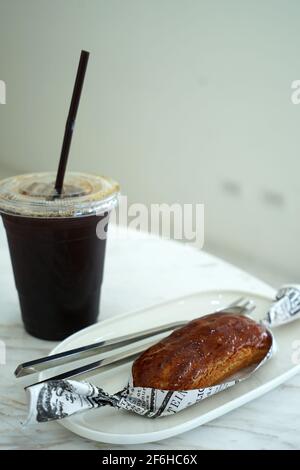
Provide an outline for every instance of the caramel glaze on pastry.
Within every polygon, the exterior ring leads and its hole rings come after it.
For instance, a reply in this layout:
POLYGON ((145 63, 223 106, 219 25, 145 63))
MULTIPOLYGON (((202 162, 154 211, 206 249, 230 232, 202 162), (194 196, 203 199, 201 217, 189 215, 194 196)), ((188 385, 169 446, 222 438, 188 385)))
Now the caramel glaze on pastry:
POLYGON ((261 361, 265 356, 271 347, 272 339, 265 327, 246 317, 239 315, 225 314, 221 312, 204 316, 190 322, 145 351, 135 361, 132 368, 133 384, 137 387, 147 387, 168 390, 186 390, 202 388, 218 384, 241 369, 261 361))

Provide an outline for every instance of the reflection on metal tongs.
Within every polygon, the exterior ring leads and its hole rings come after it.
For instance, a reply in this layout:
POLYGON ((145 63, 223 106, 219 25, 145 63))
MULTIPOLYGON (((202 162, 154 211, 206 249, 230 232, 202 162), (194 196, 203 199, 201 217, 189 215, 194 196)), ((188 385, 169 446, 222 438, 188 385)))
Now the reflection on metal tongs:
MULTIPOLYGON (((84 359, 110 351, 123 348, 137 342, 157 336, 185 325, 188 321, 182 321, 151 328, 146 330, 105 341, 102 341, 42 358, 21 364, 17 368, 15 372, 16 377, 20 377, 36 373, 84 359)), ((111 356, 100 359, 92 363, 75 368, 71 370, 49 378, 43 381, 68 379, 72 377, 79 379, 94 375, 99 372, 103 372, 109 369, 113 366, 119 366, 132 360, 155 342, 151 341, 145 344, 145 342, 132 348, 123 351, 111 356)), ((223 313, 234 314, 250 314, 255 308, 254 302, 248 299, 240 298, 225 308, 217 310, 223 313)))

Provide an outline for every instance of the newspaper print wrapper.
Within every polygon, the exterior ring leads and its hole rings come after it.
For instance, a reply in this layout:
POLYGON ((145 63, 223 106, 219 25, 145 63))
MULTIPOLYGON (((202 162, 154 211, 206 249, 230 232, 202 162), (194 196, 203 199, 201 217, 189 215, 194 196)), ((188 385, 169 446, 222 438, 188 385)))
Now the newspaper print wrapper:
MULTIPOLYGON (((81 382, 73 380, 59 380, 33 385, 26 389, 29 399, 29 413, 25 425, 61 419, 77 413, 105 406, 110 406, 150 418, 154 418, 172 415, 215 394, 223 391, 246 379, 270 359, 276 351, 276 344, 271 331, 269 330, 273 340, 272 345, 266 356, 261 362, 239 372, 222 383, 217 385, 201 389, 178 391, 161 390, 152 388, 134 387, 131 379, 124 389, 114 394, 108 394, 102 389, 88 382, 81 382)), ((275 300, 262 323, 269 329, 294 320, 300 317, 300 286, 284 286, 278 292, 275 300)))

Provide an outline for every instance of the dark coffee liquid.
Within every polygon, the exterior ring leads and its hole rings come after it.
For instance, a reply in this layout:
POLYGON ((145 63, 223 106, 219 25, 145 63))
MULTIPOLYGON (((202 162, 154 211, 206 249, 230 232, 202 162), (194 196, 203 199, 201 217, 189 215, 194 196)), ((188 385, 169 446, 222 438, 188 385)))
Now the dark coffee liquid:
POLYGON ((26 330, 31 334, 39 338, 51 340, 60 340, 81 329, 94 323, 98 317, 100 294, 103 275, 106 241, 98 238, 96 234, 97 223, 105 216, 90 216, 75 218, 32 218, 2 214, 3 219, 7 234, 16 285, 18 291, 22 315, 26 330))

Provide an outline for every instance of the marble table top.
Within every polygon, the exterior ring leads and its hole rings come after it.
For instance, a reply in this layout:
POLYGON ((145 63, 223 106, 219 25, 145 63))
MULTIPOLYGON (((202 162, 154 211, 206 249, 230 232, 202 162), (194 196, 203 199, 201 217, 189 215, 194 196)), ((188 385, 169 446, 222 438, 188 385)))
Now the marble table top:
MULTIPOLYGON (((300 409, 299 404, 300 374, 271 392, 224 416, 189 432, 155 443, 130 446, 117 446, 98 443, 84 439, 70 432, 56 422, 24 428, 20 423, 25 419, 27 407, 24 386, 31 382, 28 378, 16 380, 12 374, 18 364, 46 354, 54 347, 56 343, 36 339, 28 335, 22 326, 4 229, 0 222, 0 339, 6 348, 6 363, 0 366, 0 449, 166 449, 295 449, 300 447, 300 409)), ((126 237, 118 238, 115 229, 111 227, 106 261, 105 280, 103 285, 100 321, 105 318, 139 309, 181 296, 209 289, 240 289, 273 296, 274 291, 270 286, 225 262, 206 253, 185 245, 131 232, 126 237)))

